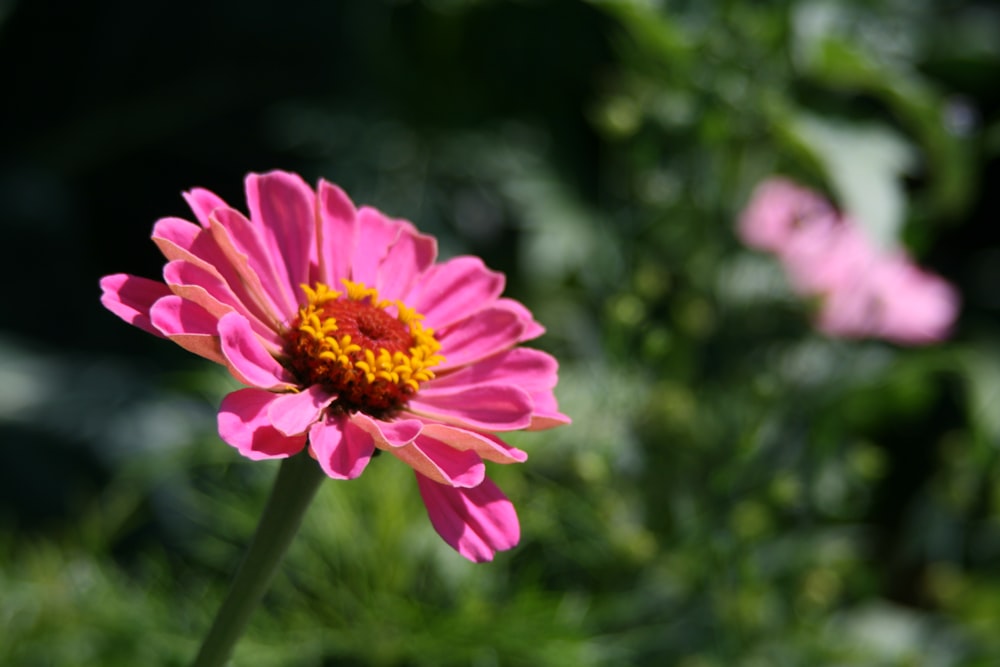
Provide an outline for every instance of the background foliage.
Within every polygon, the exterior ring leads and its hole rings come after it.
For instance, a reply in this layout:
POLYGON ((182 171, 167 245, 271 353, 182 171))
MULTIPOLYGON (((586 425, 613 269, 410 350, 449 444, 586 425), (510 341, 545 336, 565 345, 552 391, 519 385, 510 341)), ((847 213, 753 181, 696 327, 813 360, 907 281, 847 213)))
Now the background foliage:
POLYGON ((157 217, 186 214, 179 192, 200 185, 240 203, 243 173, 282 167, 341 183, 354 198, 410 220, 439 237, 444 254, 476 253, 508 274, 508 293, 530 305, 550 332, 539 343, 562 360, 559 396, 572 427, 511 438, 531 454, 527 465, 491 471, 520 509, 523 545, 489 565, 468 565, 435 537, 405 467, 381 458, 356 482, 325 484, 284 567, 235 657, 235 665, 374 665, 985 666, 1000 663, 1000 234, 997 191, 1000 146, 1000 10, 987 0, 701 2, 428 0, 420 2, 61 2, 0 2, 0 220, 5 234, 0 321, 0 665, 183 665, 193 653, 255 523, 276 466, 243 460, 214 435, 214 409, 235 383, 214 367, 118 321, 98 306, 97 277, 120 270, 155 277, 162 263, 147 235, 157 217), (752 186, 774 172, 796 177, 855 212, 884 245, 900 244, 961 288, 965 306, 953 341, 924 350, 826 339, 809 328, 809 306, 793 299, 772 259, 741 249, 731 230, 752 186))

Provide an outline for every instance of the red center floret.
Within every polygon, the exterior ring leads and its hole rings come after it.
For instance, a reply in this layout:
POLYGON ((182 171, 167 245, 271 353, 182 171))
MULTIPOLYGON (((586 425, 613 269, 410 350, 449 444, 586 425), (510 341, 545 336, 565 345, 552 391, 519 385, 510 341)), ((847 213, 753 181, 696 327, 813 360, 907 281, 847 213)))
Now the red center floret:
POLYGON ((346 280, 347 296, 317 284, 315 289, 303 287, 309 302, 300 309, 285 335, 286 364, 303 386, 319 384, 338 397, 330 407, 335 411, 347 413, 360 411, 378 418, 387 418, 398 412, 417 391, 420 383, 435 377, 429 368, 442 362, 444 358, 435 353, 440 347, 431 331, 420 324, 421 317, 400 303, 380 302, 374 290, 346 280), (395 306, 396 315, 386 310, 395 306))

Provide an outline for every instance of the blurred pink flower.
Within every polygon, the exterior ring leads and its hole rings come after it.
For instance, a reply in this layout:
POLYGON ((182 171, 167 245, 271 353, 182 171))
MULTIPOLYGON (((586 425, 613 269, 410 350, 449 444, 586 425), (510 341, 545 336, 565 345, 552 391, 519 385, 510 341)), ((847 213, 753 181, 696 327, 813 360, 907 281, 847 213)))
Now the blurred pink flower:
POLYGON ((519 542, 520 526, 513 505, 486 475, 484 462, 523 463, 527 454, 504 443, 495 433, 549 428, 570 422, 556 404, 557 363, 549 354, 517 345, 544 333, 525 306, 503 297, 504 275, 488 270, 480 259, 464 255, 438 264, 435 238, 420 234, 408 221, 393 219, 370 207, 357 208, 339 187, 321 180, 315 192, 296 174, 277 171, 245 178, 249 218, 206 189, 194 189, 184 195, 199 225, 174 217, 157 221, 151 236, 167 259, 161 282, 122 273, 102 278, 102 303, 123 320, 226 367, 235 378, 248 386, 224 397, 217 417, 220 437, 253 460, 290 457, 306 448, 330 478, 349 479, 359 476, 377 450, 387 451, 413 468, 432 524, 447 543, 471 561, 483 561, 519 542))
POLYGON ((772 252, 782 263, 794 290, 800 295, 819 298, 817 327, 828 335, 853 338, 876 337, 907 345, 921 345, 943 340, 949 333, 958 313, 959 301, 957 291, 943 279, 920 269, 903 253, 880 251, 851 217, 839 213, 817 194, 782 179, 772 179, 758 186, 740 219, 738 232, 747 245, 772 252))

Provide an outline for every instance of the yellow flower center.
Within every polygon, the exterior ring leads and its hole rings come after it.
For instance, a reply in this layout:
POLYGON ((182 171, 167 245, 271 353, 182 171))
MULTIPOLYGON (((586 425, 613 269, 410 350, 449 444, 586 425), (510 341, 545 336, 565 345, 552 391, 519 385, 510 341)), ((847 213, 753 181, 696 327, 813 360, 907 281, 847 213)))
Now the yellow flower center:
POLYGON ((390 416, 403 407, 418 390, 421 383, 434 378, 434 373, 429 369, 445 361, 438 353, 440 346, 432 330, 421 325, 422 316, 398 301, 380 300, 375 289, 344 279, 345 292, 332 290, 323 283, 301 286, 307 299, 285 334, 287 359, 286 364, 304 386, 319 384, 339 396, 330 407, 343 412, 360 411, 379 418, 390 416))

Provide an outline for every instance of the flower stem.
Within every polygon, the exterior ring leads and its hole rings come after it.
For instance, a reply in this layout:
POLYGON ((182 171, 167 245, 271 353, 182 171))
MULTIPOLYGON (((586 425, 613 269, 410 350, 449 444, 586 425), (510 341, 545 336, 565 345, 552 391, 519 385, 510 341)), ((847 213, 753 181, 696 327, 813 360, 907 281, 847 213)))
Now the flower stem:
POLYGON ((308 454, 303 453, 283 460, 269 498, 262 514, 254 536, 243 561, 237 571, 226 598, 219 609, 192 667, 223 667, 269 585, 274 573, 298 530, 305 512, 325 476, 319 466, 308 454))

